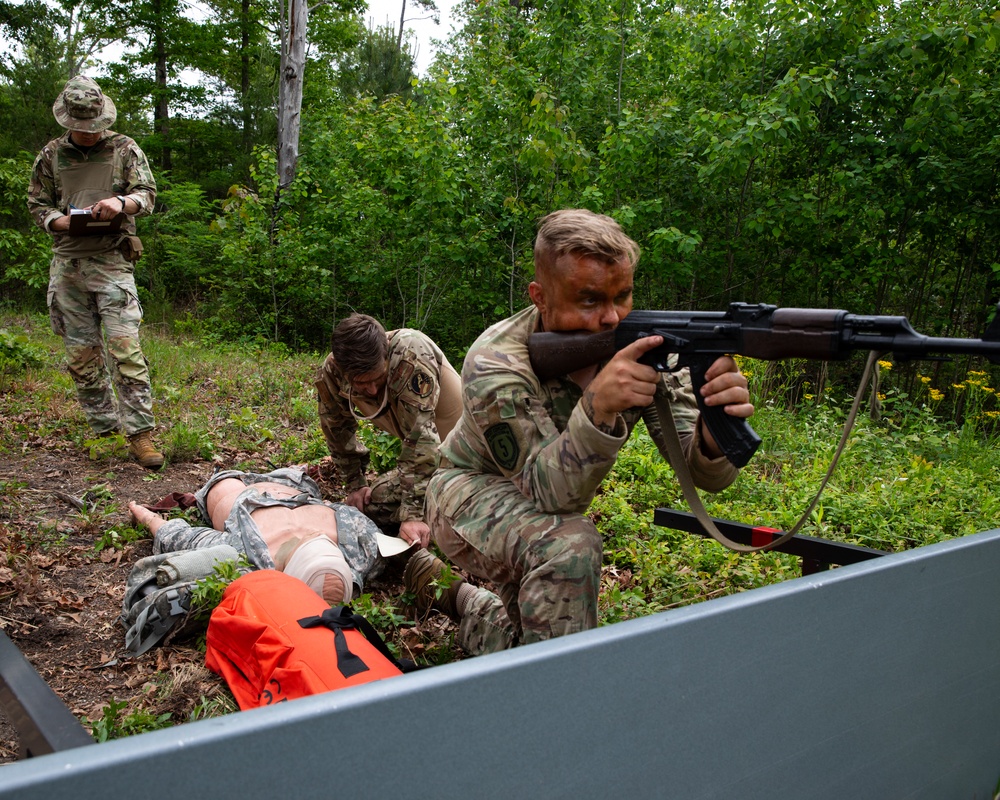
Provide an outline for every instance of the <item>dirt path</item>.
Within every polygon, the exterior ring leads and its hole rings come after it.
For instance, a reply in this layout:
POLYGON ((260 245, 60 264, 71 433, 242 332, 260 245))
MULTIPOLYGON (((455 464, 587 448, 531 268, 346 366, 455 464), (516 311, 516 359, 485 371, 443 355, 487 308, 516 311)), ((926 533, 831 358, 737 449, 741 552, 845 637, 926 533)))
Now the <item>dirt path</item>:
MULTIPOLYGON (((126 578, 134 560, 152 552, 150 539, 98 549, 99 543, 111 541, 113 531, 130 535, 125 507, 130 498, 149 503, 174 491, 188 491, 212 473, 212 464, 181 464, 167 468, 162 476, 151 482, 149 472, 121 457, 92 462, 87 454, 56 434, 24 442, 21 454, 0 454, 0 545, 6 553, 6 566, 0 566, 0 626, 75 715, 95 720, 112 700, 145 705, 151 700, 157 713, 171 713, 174 719, 185 719, 203 695, 209 699, 223 688, 220 680, 203 668, 201 654, 192 647, 166 647, 134 659, 124 658, 124 631, 118 620, 126 578), (82 512, 71 499, 90 501, 82 512), (169 687, 163 686, 165 676, 172 676, 169 687)), ((0 761, 17 758, 17 738, 6 720, 0 732, 0 761)))

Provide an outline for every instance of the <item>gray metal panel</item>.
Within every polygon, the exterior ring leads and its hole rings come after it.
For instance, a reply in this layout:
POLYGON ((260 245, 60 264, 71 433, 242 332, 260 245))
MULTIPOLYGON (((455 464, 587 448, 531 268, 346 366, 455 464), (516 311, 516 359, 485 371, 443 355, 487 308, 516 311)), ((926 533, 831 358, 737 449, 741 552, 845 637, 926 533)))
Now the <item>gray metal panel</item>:
POLYGON ((147 800, 190 796, 327 798, 333 796, 431 798, 589 797, 764 798, 925 798, 932 800, 990 798, 1000 772, 1000 529, 601 629, 321 696, 13 764, 0 769, 0 796, 45 800, 139 796, 147 800))
POLYGON ((17 733, 21 758, 31 757, 62 750, 95 744, 92 737, 31 665, 4 631, 0 631, 0 705, 17 733))

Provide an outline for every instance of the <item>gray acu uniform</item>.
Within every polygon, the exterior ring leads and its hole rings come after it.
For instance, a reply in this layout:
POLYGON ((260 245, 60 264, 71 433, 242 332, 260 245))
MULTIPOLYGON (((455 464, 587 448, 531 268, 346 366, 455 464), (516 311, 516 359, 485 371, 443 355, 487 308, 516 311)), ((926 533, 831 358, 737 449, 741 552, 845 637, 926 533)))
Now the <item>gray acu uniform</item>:
POLYGON ((410 329, 388 331, 388 374, 384 397, 376 400, 352 393, 351 385, 330 354, 317 372, 315 383, 318 395, 320 424, 332 458, 349 492, 367 485, 366 471, 369 461, 369 451, 357 438, 358 419, 366 419, 380 429, 400 439, 402 444, 396 467, 373 482, 371 500, 364 512, 381 526, 424 519, 424 496, 428 482, 435 469, 440 441, 451 431, 462 412, 461 379, 437 345, 422 332, 410 329))
MULTIPOLYGON (((99 434, 123 428, 129 436, 154 427, 149 369, 139 343, 139 328, 142 316, 131 264, 118 251, 121 234, 105 236, 76 236, 50 231, 51 223, 74 207, 83 208, 108 197, 126 196, 140 205, 138 216, 152 212, 157 188, 145 155, 131 138, 108 130, 92 148, 79 148, 70 141, 70 131, 46 144, 34 162, 28 196, 28 208, 36 224, 54 237, 47 299, 53 331, 64 339, 70 372, 85 414, 93 430, 99 434)), ((134 218, 128 218, 123 230, 135 234, 134 218)))
POLYGON ((733 482, 738 472, 724 457, 710 459, 701 452, 697 407, 687 371, 662 375, 653 403, 645 409, 631 409, 619 415, 611 435, 598 430, 583 410, 580 386, 565 377, 540 382, 531 369, 527 349, 528 336, 539 329, 539 313, 532 307, 487 329, 469 350, 462 369, 464 416, 442 445, 439 467, 426 492, 428 522, 438 547, 455 563, 475 575, 492 581, 499 589, 500 597, 480 589, 463 616, 458 641, 472 653, 482 653, 596 627, 602 539, 585 512, 636 423, 642 418, 662 455, 667 458, 659 415, 673 411, 690 470, 697 485, 709 491, 718 491, 733 482))

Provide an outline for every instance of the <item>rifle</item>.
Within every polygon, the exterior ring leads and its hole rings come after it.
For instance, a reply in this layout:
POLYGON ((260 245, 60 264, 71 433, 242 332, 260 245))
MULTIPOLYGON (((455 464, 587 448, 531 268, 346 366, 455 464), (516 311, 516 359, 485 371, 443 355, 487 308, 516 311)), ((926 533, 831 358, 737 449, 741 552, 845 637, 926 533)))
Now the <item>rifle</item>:
POLYGON ((905 316, 861 316, 834 309, 782 308, 766 304, 732 303, 727 312, 633 311, 614 330, 596 334, 543 332, 530 335, 528 349, 534 372, 542 381, 606 361, 635 340, 657 334, 664 338, 663 344, 645 354, 640 361, 662 372, 689 367, 700 412, 711 434, 730 462, 739 468, 747 464, 762 440, 745 420, 727 415, 722 406, 706 407, 699 390, 705 382, 705 371, 721 355, 740 355, 766 360, 797 358, 817 360, 844 360, 857 350, 893 353, 898 360, 941 360, 947 354, 984 355, 992 364, 1000 364, 1000 304, 982 339, 938 338, 917 334, 905 316), (669 363, 670 354, 678 355, 675 365, 669 363))

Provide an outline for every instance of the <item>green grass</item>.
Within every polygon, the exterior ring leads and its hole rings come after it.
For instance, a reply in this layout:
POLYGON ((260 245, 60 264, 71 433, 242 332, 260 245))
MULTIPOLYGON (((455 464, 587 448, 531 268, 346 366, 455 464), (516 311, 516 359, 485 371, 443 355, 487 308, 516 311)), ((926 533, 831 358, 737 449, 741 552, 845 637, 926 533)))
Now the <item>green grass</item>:
MULTIPOLYGON (((983 373, 972 373, 964 388, 950 387, 951 392, 976 393, 973 414, 968 404, 962 425, 933 413, 941 405, 924 382, 922 397, 903 397, 883 375, 881 416, 876 421, 861 413, 836 471, 801 533, 888 551, 902 550, 994 528, 1000 519, 1000 460, 995 457, 1000 443, 995 421, 996 394, 983 373)), ((653 509, 662 506, 687 510, 675 478, 642 429, 624 446, 618 461, 591 508, 604 537, 606 572, 602 585, 601 621, 612 622, 799 576, 798 560, 778 553, 739 555, 710 540, 658 528, 651 525, 653 509)), ((785 382, 770 385, 770 395, 751 377, 752 396, 758 409, 751 422, 763 439, 760 450, 733 485, 717 495, 701 495, 711 516, 786 530, 796 523, 814 497, 838 444, 854 386, 826 392, 819 398, 804 392, 790 404, 785 382)), ((752 375, 757 364, 743 367, 752 375)))

